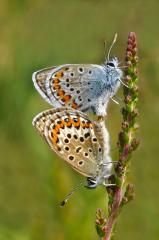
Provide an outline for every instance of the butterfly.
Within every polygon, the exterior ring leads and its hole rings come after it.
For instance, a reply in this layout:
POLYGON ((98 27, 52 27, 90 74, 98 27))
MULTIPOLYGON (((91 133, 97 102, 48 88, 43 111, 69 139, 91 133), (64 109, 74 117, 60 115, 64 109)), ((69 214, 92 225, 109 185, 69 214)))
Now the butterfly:
POLYGON ((111 158, 109 154, 109 135, 104 123, 104 121, 91 121, 86 114, 80 111, 69 108, 64 107, 60 108, 55 108, 41 112, 33 120, 33 125, 38 132, 51 148, 55 152, 75 170, 87 178, 87 188, 95 188, 100 184, 106 185, 106 181, 112 172, 112 163, 111 158))
POLYGON ((112 47, 115 41, 115 39, 109 50, 108 56, 108 60, 105 61, 103 65, 89 64, 65 64, 58 66, 47 68, 34 72, 32 76, 32 79, 35 87, 42 97, 50 104, 54 107, 70 107, 84 112, 91 111, 98 116, 106 116, 107 106, 109 101, 116 93, 120 85, 122 76, 123 75, 122 71, 118 65, 119 65, 118 59, 116 57, 109 61, 109 54, 112 47))

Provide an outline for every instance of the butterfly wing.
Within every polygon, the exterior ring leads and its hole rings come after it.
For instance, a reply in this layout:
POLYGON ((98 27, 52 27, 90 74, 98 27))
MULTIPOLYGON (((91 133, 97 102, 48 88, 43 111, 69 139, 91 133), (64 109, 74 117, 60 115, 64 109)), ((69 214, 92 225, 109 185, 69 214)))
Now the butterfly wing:
POLYGON ((56 67, 49 67, 51 68, 46 68, 33 73, 32 78, 34 85, 37 90, 44 99, 50 104, 53 104, 50 101, 49 97, 47 93, 46 85, 46 81, 47 77, 51 76, 51 74, 56 67))
POLYGON ((62 65, 58 67, 54 67, 49 69, 45 69, 37 72, 33 74, 33 81, 36 88, 45 100, 55 107, 66 106, 83 111, 87 110, 96 103, 97 99, 103 90, 103 82, 105 78, 105 73, 103 67, 99 65, 87 64, 65 64, 67 65, 62 65), (43 77, 38 77, 41 76, 43 77))
POLYGON ((54 151, 76 170, 78 172, 83 175, 87 177, 95 177, 97 174, 98 164, 102 164, 104 155, 103 142, 101 132, 101 125, 95 122, 91 122, 85 114, 76 110, 63 108, 59 108, 57 109, 53 109, 47 110, 39 114, 35 117, 33 121, 33 125, 54 151))

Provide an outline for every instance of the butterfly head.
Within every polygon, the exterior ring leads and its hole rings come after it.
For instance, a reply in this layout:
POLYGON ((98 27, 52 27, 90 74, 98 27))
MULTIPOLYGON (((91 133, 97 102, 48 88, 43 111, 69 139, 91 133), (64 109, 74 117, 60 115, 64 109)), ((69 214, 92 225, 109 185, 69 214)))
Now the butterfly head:
POLYGON ((110 59, 112 60, 107 60, 104 62, 104 66, 105 65, 108 67, 113 68, 117 68, 119 63, 118 59, 116 57, 114 58, 110 59))
POLYGON ((106 185, 107 180, 110 176, 112 173, 112 161, 110 157, 111 156, 107 156, 105 161, 104 161, 105 163, 98 164, 97 167, 98 165, 97 169, 97 173, 95 177, 87 177, 87 183, 86 187, 90 189, 95 189, 98 185, 102 184, 100 185, 106 185))
POLYGON ((108 74, 109 73, 116 73, 116 76, 119 75, 117 76, 121 78, 123 73, 122 72, 122 71, 119 66, 119 62, 117 58, 115 57, 110 60, 106 60, 104 63, 104 66, 108 74))
POLYGON ((120 79, 122 78, 123 74, 123 73, 119 66, 119 62, 117 58, 113 58, 113 59, 105 61, 103 66, 104 68, 105 73, 106 77, 106 82, 105 82, 107 90, 109 87, 111 94, 112 92, 112 97, 116 93, 120 85, 121 81, 120 79))
POLYGON ((109 172, 109 175, 105 177, 103 176, 99 176, 96 178, 89 178, 88 176, 87 181, 87 185, 85 185, 86 188, 91 189, 95 189, 97 186, 102 185, 107 186, 110 184, 106 183, 108 178, 111 174, 109 172))

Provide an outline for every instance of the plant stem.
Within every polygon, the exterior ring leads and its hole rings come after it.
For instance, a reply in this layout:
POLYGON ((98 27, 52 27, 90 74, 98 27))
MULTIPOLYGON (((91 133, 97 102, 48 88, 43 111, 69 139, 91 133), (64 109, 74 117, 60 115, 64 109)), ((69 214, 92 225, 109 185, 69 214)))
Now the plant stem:
POLYGON ((134 137, 136 129, 139 127, 136 122, 136 118, 138 115, 138 110, 136 106, 138 99, 138 88, 137 84, 138 80, 137 73, 138 73, 137 68, 138 62, 136 37, 135 33, 131 32, 128 37, 127 47, 126 52, 126 63, 127 67, 125 71, 125 84, 128 86, 123 86, 124 106, 122 110, 123 121, 121 125, 121 132, 119 133, 118 142, 119 156, 117 164, 115 167, 115 175, 109 179, 110 183, 115 183, 117 187, 110 187, 110 186, 106 188, 108 195, 109 199, 108 204, 108 220, 102 218, 102 221, 98 218, 96 222, 98 225, 98 229, 102 230, 97 232, 101 234, 103 240, 111 240, 113 236, 113 231, 116 224, 117 218, 123 206, 127 203, 134 198, 134 189, 132 184, 126 184, 126 175, 129 164, 130 159, 133 151, 135 151, 139 144, 139 141, 134 137))
POLYGON ((111 236, 113 229, 113 225, 114 227, 118 214, 118 212, 122 196, 122 189, 118 187, 117 186, 114 196, 114 200, 112 206, 111 214, 108 219, 107 222, 105 229, 106 236, 105 234, 104 240, 109 240, 111 236))

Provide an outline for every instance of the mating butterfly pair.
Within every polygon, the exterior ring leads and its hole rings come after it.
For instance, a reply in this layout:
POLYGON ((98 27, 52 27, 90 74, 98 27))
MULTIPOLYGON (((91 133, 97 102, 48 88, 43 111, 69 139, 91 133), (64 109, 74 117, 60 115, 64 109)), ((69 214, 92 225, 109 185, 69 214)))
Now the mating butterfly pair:
POLYGON ((118 60, 115 58, 110 61, 105 61, 104 65, 84 64, 68 64, 44 69, 34 73, 33 78, 34 86, 45 100, 55 108, 47 110, 37 115, 33 120, 33 125, 54 151, 76 170, 78 172, 86 177, 87 177, 87 188, 94 188, 100 184, 106 184, 106 181, 111 174, 112 162, 109 153, 109 135, 104 123, 104 120, 100 121, 91 121, 84 112, 91 111, 98 116, 105 116, 107 107, 109 101, 116 93, 120 85, 122 75, 122 71, 118 66, 118 60))

